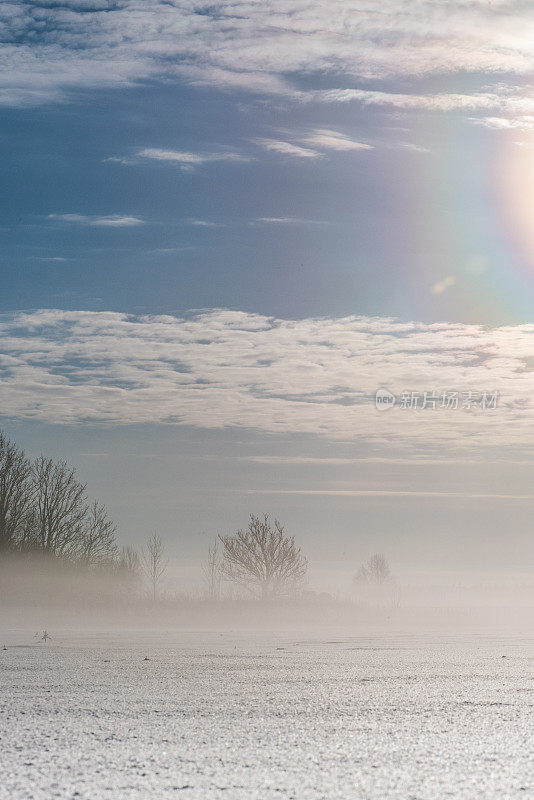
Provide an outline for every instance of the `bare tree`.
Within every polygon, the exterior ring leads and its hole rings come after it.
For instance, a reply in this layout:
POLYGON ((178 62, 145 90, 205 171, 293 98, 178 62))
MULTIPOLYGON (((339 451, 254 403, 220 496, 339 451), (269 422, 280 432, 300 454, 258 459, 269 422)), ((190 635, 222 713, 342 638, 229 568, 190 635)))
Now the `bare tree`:
POLYGON ((218 546, 218 540, 216 540, 208 546, 208 551, 205 562, 203 566, 203 570, 207 599, 214 601, 219 600, 220 596, 220 587, 222 575, 221 570, 222 564, 218 546))
POLYGON ((163 542, 156 532, 148 540, 142 558, 142 567, 149 581, 153 600, 156 601, 159 581, 167 569, 168 561, 165 557, 163 542))
POLYGON ((15 444, 11 442, 0 431, 0 551, 5 551, 13 548, 21 535, 31 502, 33 494, 32 484, 29 480, 31 465, 23 451, 19 450, 15 444))
POLYGON ((17 538, 17 548, 20 552, 29 553, 33 551, 40 550, 39 544, 37 539, 38 523, 38 515, 35 505, 31 504, 23 518, 19 527, 17 538))
POLYGON ((131 591, 137 588, 141 580, 142 567, 141 560, 137 551, 132 546, 126 546, 121 549, 120 555, 116 563, 116 571, 119 578, 127 590, 131 591))
POLYGON ((271 596, 289 594, 297 590, 304 578, 307 571, 307 560, 295 543, 294 537, 285 536, 283 526, 276 519, 272 528, 267 513, 261 518, 251 514, 247 529, 238 531, 234 536, 219 536, 223 546, 222 571, 225 577, 263 598, 271 596))
POLYGON ((392 580, 392 574, 387 561, 383 554, 374 554, 366 563, 361 566, 355 577, 355 581, 360 582, 368 582, 377 584, 381 584, 392 580))
POLYGON ((79 547, 79 555, 82 562, 89 566, 112 564, 117 559, 118 551, 115 537, 116 533, 116 527, 110 518, 104 505, 95 500, 91 503, 84 522, 84 526, 79 547))
POLYGON ((138 552, 131 546, 126 546, 121 549, 120 562, 129 573, 140 576, 141 570, 141 561, 138 552))
POLYGON ((55 463, 53 460, 40 456, 33 465, 32 477, 35 494, 35 516, 36 530, 34 536, 36 546, 44 552, 61 557, 74 555, 83 537, 84 520, 87 510, 85 486, 77 480, 75 470, 68 467, 66 462, 55 463))

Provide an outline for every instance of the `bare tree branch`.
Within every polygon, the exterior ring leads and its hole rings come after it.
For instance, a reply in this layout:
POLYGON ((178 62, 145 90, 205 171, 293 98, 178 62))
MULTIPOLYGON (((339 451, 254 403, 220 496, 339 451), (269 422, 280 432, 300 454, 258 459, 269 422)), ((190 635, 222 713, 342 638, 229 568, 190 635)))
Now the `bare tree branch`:
POLYGON ((116 528, 114 524, 108 516, 107 511, 104 505, 95 500, 90 506, 85 519, 79 549, 80 559, 89 566, 112 564, 119 555, 115 538, 116 528))
POLYGON ((22 534, 22 530, 33 496, 33 488, 29 480, 31 465, 23 451, 19 450, 15 444, 11 442, 0 431, 0 551, 5 551, 13 548, 22 534))
POLYGON ((58 556, 74 556, 83 536, 83 528, 87 507, 85 492, 86 487, 77 480, 75 470, 68 467, 66 462, 55 462, 42 456, 33 464, 32 477, 35 494, 36 514, 36 525, 35 538, 37 547, 47 553, 58 556))

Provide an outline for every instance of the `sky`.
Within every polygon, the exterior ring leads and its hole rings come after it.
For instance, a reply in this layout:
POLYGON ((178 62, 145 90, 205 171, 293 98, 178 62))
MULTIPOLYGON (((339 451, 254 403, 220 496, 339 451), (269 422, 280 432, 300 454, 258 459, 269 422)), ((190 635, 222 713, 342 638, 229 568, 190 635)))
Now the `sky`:
POLYGON ((138 543, 158 529, 176 563, 197 564, 213 535, 245 526, 249 512, 271 511, 309 552, 313 581, 354 571, 374 551, 384 551, 397 572, 432 568, 527 569, 532 560, 534 405, 534 224, 534 5, 520 0, 366 0, 217 2, 144 0, 5 2, 0 11, 1 272, 0 313, 0 425, 30 453, 67 457, 117 521, 122 541, 138 543), (394 407, 376 409, 376 390, 394 394, 394 407))

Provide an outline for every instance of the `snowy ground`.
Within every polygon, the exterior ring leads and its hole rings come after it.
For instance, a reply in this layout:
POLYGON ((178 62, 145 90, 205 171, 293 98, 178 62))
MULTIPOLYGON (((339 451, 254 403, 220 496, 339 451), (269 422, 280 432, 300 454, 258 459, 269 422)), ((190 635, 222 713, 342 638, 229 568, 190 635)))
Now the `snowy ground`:
POLYGON ((534 642, 517 639, 399 637, 329 639, 237 634, 175 634, 128 639, 117 635, 86 637, 55 633, 51 643, 35 644, 30 633, 3 632, 7 650, 0 650, 0 797, 10 800, 64 798, 228 798, 304 798, 380 799, 397 798, 509 798, 534 796, 534 642))

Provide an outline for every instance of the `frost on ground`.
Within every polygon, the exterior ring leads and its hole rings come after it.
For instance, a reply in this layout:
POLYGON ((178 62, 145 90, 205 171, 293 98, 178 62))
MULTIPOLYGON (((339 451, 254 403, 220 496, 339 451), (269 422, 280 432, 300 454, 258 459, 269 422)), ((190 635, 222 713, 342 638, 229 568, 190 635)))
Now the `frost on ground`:
POLYGON ((48 644, 33 643, 32 634, 3 633, 7 650, 0 650, 0 726, 1 768, 0 797, 10 800, 64 798, 244 798, 306 798, 378 799, 399 798, 507 798, 533 796, 534 643, 510 639, 427 638, 403 637, 322 639, 226 634, 177 634, 148 637, 93 636, 83 638, 57 632, 48 644))

